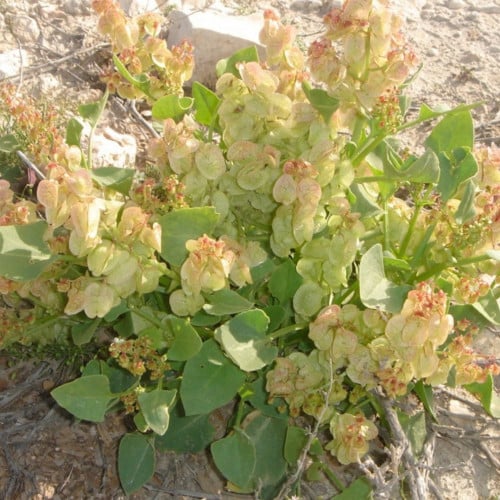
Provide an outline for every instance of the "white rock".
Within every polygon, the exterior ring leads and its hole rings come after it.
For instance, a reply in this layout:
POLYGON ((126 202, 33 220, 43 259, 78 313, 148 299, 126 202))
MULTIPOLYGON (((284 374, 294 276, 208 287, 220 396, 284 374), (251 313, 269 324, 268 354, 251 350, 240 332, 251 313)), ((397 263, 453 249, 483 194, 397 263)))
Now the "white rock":
POLYGON ((238 50, 251 46, 257 46, 260 53, 264 55, 264 49, 259 41, 258 36, 263 24, 262 14, 258 13, 248 16, 235 16, 207 10, 199 12, 194 12, 189 15, 180 11, 174 11, 170 13, 170 24, 167 42, 169 46, 175 45, 184 40, 191 42, 194 48, 195 68, 193 79, 212 87, 216 81, 215 66, 219 60, 230 56, 238 50))
POLYGON ((28 16, 20 14, 15 14, 6 16, 6 22, 10 27, 12 34, 22 43, 33 43, 37 42, 40 36, 40 30, 36 21, 36 20, 28 16))
POLYGON ((17 48, 1 53, 0 54, 0 79, 11 77, 18 75, 21 71, 21 67, 26 67, 30 64, 29 60, 29 56, 26 50, 18 50, 17 48))
POLYGON ((134 136, 127 134, 122 134, 109 127, 107 127, 96 133, 93 139, 93 157, 92 162, 94 168, 109 166, 124 168, 130 168, 134 167, 137 153, 137 143, 134 136))
POLYGON ((119 4, 126 14, 130 16, 134 16, 146 13, 147 12, 154 12, 159 10, 158 4, 156 0, 119 0, 119 4))
POLYGON ((91 15, 92 11, 89 0, 65 0, 64 5, 64 12, 70 15, 91 15))
POLYGON ((290 5, 290 9, 297 11, 309 12, 317 9, 321 8, 323 3, 322 0, 296 0, 290 5))
POLYGON ((467 8, 467 4, 461 0, 449 0, 449 1, 445 3, 445 6, 449 8, 449 9, 456 10, 467 8))
POLYGON ((46 96, 56 91, 61 88, 61 83, 59 79, 55 76, 49 73, 38 75, 35 89, 33 91, 36 97, 41 97, 46 96))
POLYGON ((496 5, 491 4, 487 5, 476 5, 472 6, 472 9, 484 13, 495 14, 499 14, 500 12, 500 5, 496 5))

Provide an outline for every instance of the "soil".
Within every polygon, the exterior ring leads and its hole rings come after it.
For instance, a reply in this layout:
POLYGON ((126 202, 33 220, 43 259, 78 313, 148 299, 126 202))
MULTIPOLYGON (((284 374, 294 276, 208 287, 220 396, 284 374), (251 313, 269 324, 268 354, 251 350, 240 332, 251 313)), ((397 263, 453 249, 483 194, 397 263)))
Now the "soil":
MULTIPOLYGON (((128 422, 119 415, 112 415, 99 425, 76 421, 57 406, 50 396, 50 389, 75 377, 76 372, 55 361, 14 361, 3 355, 0 359, 0 499, 125 499, 117 477, 116 460, 118 440, 128 430, 128 422)), ((479 102, 474 112, 477 142, 499 144, 500 138, 500 0, 392 0, 406 20, 407 33, 424 66, 410 90, 416 105, 425 102, 432 106, 479 102)), ((10 81, 36 96, 52 96, 69 109, 100 94, 99 67, 109 59, 105 41, 95 30, 96 20, 86 0, 0 0, 0 54, 9 50, 25 50, 28 59, 10 81)), ((437 393, 436 406, 439 422, 434 426, 436 440, 430 474, 435 484, 434 497, 455 500, 491 499, 500 497, 500 430, 498 422, 488 417, 477 402, 463 390, 442 390, 437 393)), ((152 480, 131 499, 249 498, 230 494, 206 454, 184 454, 158 453, 156 472, 152 480)), ((270 1, 235 0, 223 2, 237 14, 246 14, 272 5, 287 22, 296 25, 302 42, 307 43, 320 34, 322 17, 337 1, 270 1)), ((106 121, 116 130, 137 135, 140 147, 145 138, 144 131, 118 100, 111 99, 106 121)), ((303 485, 303 498, 332 498, 337 492, 327 481, 303 485)), ((500 339, 497 332, 485 331, 479 339, 480 348, 488 354, 500 353, 500 339)), ((357 465, 343 467, 331 459, 331 468, 348 483, 362 472, 357 465)), ((223 433, 225 421, 223 411, 213 419, 218 432, 223 433)), ((427 131, 424 127, 412 139, 421 139, 427 131)))

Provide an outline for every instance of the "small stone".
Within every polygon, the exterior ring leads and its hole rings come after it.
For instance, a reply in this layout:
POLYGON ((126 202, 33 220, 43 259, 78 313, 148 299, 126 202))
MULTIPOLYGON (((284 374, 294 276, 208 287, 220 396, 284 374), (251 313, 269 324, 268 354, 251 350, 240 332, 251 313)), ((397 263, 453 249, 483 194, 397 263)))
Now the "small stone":
POLYGON ((131 17, 149 12, 157 12, 159 9, 158 4, 156 0, 119 0, 119 4, 126 14, 131 17))
POLYGON ((194 12, 189 15, 180 11, 172 11, 169 16, 170 20, 169 31, 167 40, 169 47, 179 44, 183 40, 187 40, 194 46, 195 67, 193 79, 202 83, 207 86, 212 87, 216 82, 215 66, 218 61, 231 55, 238 50, 251 46, 257 46, 263 56, 264 50, 259 41, 258 36, 263 24, 262 13, 246 16, 236 16, 210 10, 199 12, 194 12))
POLYGON ((463 9, 467 8, 467 4, 461 0, 450 0, 444 4, 444 5, 450 9, 455 10, 463 9))
POLYGON ((14 15, 6 16, 6 23, 9 27, 13 35, 22 43, 33 43, 37 42, 40 36, 40 30, 36 21, 37 20, 25 15, 14 15))
POLYGON ((45 95, 53 94, 61 85, 61 83, 57 77, 49 73, 45 74, 41 74, 37 79, 36 86, 34 92, 35 97, 41 97, 45 95))
POLYGON ((21 67, 27 67, 29 64, 29 57, 28 53, 24 50, 13 49, 5 52, 0 53, 0 79, 2 79, 15 76, 19 74, 21 70, 21 67))
POLYGON ((67 14, 72 15, 79 16, 77 15, 82 15, 86 16, 91 14, 90 2, 86 0, 66 0, 64 4, 64 10, 67 14))
POLYGON ((426 55, 432 57, 434 57, 439 56, 439 52, 440 53, 438 49, 434 47, 430 47, 426 52, 426 55))
POLYGON ((309 12, 318 9, 322 7, 322 0, 296 0, 290 5, 290 9, 296 11, 309 12))
POLYGON ((490 5, 483 5, 485 6, 478 5, 474 5, 472 8, 473 10, 478 11, 483 13, 494 14, 500 14, 500 5, 488 4, 490 5))
POLYGON ((96 168, 110 166, 121 168, 134 168, 137 152, 137 143, 134 136, 127 134, 121 134, 109 127, 108 126, 94 136, 93 141, 93 167, 96 168))

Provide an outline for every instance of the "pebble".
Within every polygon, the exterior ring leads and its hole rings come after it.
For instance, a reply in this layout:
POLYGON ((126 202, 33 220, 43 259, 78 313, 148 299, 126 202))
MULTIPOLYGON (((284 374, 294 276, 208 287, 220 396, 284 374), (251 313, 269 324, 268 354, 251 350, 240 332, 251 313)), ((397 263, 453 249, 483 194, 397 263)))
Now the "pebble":
POLYGON ((455 10, 464 9, 468 7, 466 3, 464 1, 460 0, 450 0, 444 4, 450 9, 455 10))
POLYGON ((66 0, 64 6, 64 10, 67 14, 72 15, 82 15, 86 16, 91 14, 91 10, 89 1, 84 0, 66 0))
POLYGON ((29 56, 27 51, 23 50, 19 51, 17 48, 11 50, 0 53, 0 79, 2 79, 15 76, 19 74, 21 69, 21 66, 25 67, 29 65, 29 56))
POLYGON ((132 17, 134 16, 143 14, 147 12, 153 12, 158 11, 159 8, 156 0, 119 0, 119 4, 126 14, 132 17))
POLYGON ((318 9, 322 7, 322 0, 297 0, 290 4, 290 9, 297 11, 309 12, 318 9))
POLYGON ((6 22, 14 36, 22 43, 33 43, 37 42, 40 36, 40 30, 36 21, 36 20, 28 16, 19 14, 15 14, 13 15, 6 16, 6 22))
POLYGON ((494 14, 500 14, 500 5, 497 5, 491 4, 489 5, 482 6, 478 5, 474 5, 472 8, 473 10, 485 13, 494 14))

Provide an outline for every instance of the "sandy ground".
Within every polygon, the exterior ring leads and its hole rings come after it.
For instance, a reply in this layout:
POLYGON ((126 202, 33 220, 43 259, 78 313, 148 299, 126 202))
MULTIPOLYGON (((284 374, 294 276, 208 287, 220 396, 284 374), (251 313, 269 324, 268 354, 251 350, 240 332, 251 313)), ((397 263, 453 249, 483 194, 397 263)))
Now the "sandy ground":
MULTIPOLYGON (((126 431, 128 424, 116 416, 99 425, 76 422, 55 405, 49 394, 51 388, 67 379, 70 374, 56 363, 21 363, 11 366, 7 357, 0 357, 0 498, 8 499, 113 499, 124 498, 117 479, 115 463, 118 438, 126 431)), ((500 1, 494 0, 394 0, 393 4, 406 19, 408 35, 424 66, 411 90, 416 103, 455 105, 461 103, 481 102, 474 111, 477 140, 485 143, 500 142, 500 1)), ((24 50, 28 59, 12 82, 36 94, 56 94, 72 105, 79 95, 91 95, 98 86, 98 67, 106 57, 105 50, 96 48, 104 41, 94 31, 95 20, 85 0, 65 0, 26 1, 0 0, 0 54, 9 50, 24 50), (62 61, 58 60, 68 55, 74 56, 62 61)), ((500 496, 499 460, 500 448, 498 423, 485 416, 475 401, 461 391, 439 393, 437 400, 437 411, 440 417, 432 473, 443 498, 454 500, 494 499, 500 496)), ((205 455, 181 455, 163 454, 158 456, 157 472, 152 481, 132 498, 138 499, 233 498, 227 493, 219 494, 224 485, 205 455)), ((267 2, 235 1, 224 2, 236 11, 248 13, 272 5, 289 22, 296 25, 305 43, 317 36, 321 18, 335 2, 279 1, 267 2)), ((304 498, 330 498, 335 492, 327 483, 304 486, 304 498)), ((130 130, 132 121, 123 116, 123 109, 112 104, 110 118, 121 131, 130 130)), ((500 353, 500 338, 491 332, 483 338, 483 350, 500 353)), ((337 473, 348 479, 360 474, 356 466, 345 468, 332 464, 337 473)), ((216 425, 221 433, 224 422, 223 411, 216 425)), ((415 136, 425 136, 426 130, 422 129, 415 136)))

